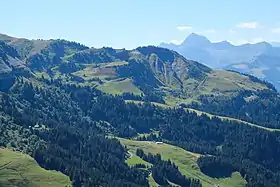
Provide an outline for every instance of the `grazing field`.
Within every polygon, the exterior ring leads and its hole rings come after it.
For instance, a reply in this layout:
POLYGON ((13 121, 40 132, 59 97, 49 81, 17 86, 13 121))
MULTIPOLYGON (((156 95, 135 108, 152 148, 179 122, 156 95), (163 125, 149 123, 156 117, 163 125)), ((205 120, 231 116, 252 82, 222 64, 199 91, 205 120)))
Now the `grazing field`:
POLYGON ((103 92, 115 95, 120 95, 127 92, 132 93, 138 95, 140 95, 142 92, 139 88, 134 85, 132 79, 130 78, 122 78, 118 77, 116 71, 116 67, 125 65, 128 63, 126 62, 109 62, 111 63, 91 64, 86 64, 84 69, 71 73, 74 75, 82 78, 86 82, 84 83, 88 85, 94 82, 99 82, 97 88, 103 92), (96 80, 98 80, 99 78, 100 82, 96 80))
POLYGON ((104 83, 97 88, 106 93, 109 93, 115 95, 120 95, 127 92, 132 93, 136 95, 140 95, 142 92, 133 84, 132 80, 127 78, 128 79, 120 80, 114 80, 104 83))
POLYGON ((206 77, 202 80, 193 80, 191 79, 185 80, 184 85, 185 90, 187 91, 186 94, 179 98, 177 97, 173 97, 169 95, 166 96, 166 101, 171 104, 175 105, 181 102, 190 103, 194 101, 200 102, 198 98, 202 95, 208 95, 223 96, 232 97, 238 94, 242 90, 252 90, 250 91, 258 90, 262 90, 267 89, 266 85, 256 82, 251 81, 249 77, 236 73, 230 71, 220 70, 215 70, 208 73, 206 77))
POLYGON ((127 164, 131 166, 133 166, 137 164, 143 164, 147 166, 147 167, 151 167, 149 166, 153 165, 145 161, 139 157, 135 154, 134 153, 130 153, 130 155, 128 159, 126 161, 127 164))
MULTIPOLYGON (((169 159, 172 161, 178 166, 181 173, 188 177, 191 177, 199 179, 204 187, 213 187, 214 184, 218 184, 221 187, 245 187, 246 181, 242 178, 238 172, 233 173, 231 178, 221 178, 217 179, 209 177, 201 172, 197 164, 197 159, 201 156, 195 153, 189 152, 185 150, 178 147, 167 144, 157 144, 153 142, 147 141, 137 141, 119 138, 120 142, 128 148, 131 153, 135 154, 137 149, 138 148, 143 149, 146 154, 149 153, 156 154, 158 153, 162 155, 162 158, 166 160, 169 159)), ((148 180, 152 183, 152 178, 148 180)))
POLYGON ((217 70, 210 74, 209 74, 204 84, 205 87, 208 87, 209 91, 213 91, 214 88, 218 90, 223 92, 226 91, 226 92, 231 91, 235 92, 237 90, 247 89, 248 90, 262 90, 267 88, 266 86, 257 82, 254 82, 250 81, 249 77, 243 75, 228 71, 221 70, 217 70))
POLYGON ((103 80, 107 78, 117 78, 117 76, 115 70, 116 67, 125 65, 128 63, 126 62, 112 62, 108 63, 90 64, 84 64, 84 66, 87 66, 84 69, 73 73, 74 75, 82 77, 85 80, 90 80, 93 78, 98 78, 103 80))
POLYGON ((61 173, 56 171, 48 171, 40 167, 35 160, 28 155, 19 152, 15 152, 11 150, 7 149, 0 148, 0 186, 3 187, 68 187, 72 186, 69 178, 61 173))
POLYGON ((126 65, 129 63, 127 62, 124 61, 120 62, 115 62, 105 63, 103 67, 116 67, 126 65))
POLYGON ((94 78, 97 78, 102 79, 116 77, 116 74, 114 68, 110 67, 111 66, 106 67, 101 65, 94 65, 90 64, 92 65, 86 65, 88 66, 84 69, 73 73, 75 75, 81 77, 85 80, 90 80, 94 78))

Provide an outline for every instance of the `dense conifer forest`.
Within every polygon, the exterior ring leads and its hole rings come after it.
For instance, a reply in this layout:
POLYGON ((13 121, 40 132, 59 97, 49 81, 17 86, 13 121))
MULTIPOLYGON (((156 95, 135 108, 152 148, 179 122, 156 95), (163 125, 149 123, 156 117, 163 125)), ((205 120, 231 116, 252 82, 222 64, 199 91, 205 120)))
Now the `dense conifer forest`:
MULTIPOLYGON (((191 151, 212 156, 206 156, 199 158, 199 165, 205 174, 215 177, 227 176, 234 171, 239 171, 248 182, 247 186, 279 186, 279 180, 280 162, 279 158, 280 150, 280 133, 265 130, 235 122, 223 121, 214 117, 210 119, 207 115, 198 116, 194 113, 185 112, 182 108, 166 109, 148 103, 142 104, 125 103, 122 98, 105 94, 93 88, 64 84, 60 81, 51 81, 45 80, 46 84, 38 86, 23 78, 17 78, 13 86, 8 93, 2 93, 1 100, 1 111, 6 114, 1 119, 1 145, 7 146, 8 144, 15 148, 30 153, 42 167, 58 170, 70 176, 74 186, 111 185, 147 186, 147 173, 133 167, 129 167, 125 164, 126 152, 117 140, 106 138, 106 134, 122 137, 130 138, 135 136, 139 133, 148 133, 155 130, 159 131, 159 136, 155 136, 153 140, 163 140, 191 151), (23 138, 11 136, 11 132, 18 134, 23 138)), ((153 166, 153 175, 160 176, 160 171, 169 172, 176 170, 176 166, 172 165, 168 162, 161 161, 161 164, 153 166)), ((165 180, 158 179, 163 185, 165 180)), ((153 163, 149 158, 143 158, 153 163)))

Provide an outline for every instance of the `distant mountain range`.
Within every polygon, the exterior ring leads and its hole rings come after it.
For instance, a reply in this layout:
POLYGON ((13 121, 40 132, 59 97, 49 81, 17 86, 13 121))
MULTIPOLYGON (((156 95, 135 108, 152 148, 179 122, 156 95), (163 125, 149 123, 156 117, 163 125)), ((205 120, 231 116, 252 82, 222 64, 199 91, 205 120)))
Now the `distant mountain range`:
POLYGON ((280 42, 270 42, 270 44, 274 47, 280 47, 280 42))
POLYGON ((166 48, 176 51, 181 54, 188 59, 198 61, 212 68, 219 69, 228 69, 250 74, 258 77, 270 82, 274 84, 277 89, 280 90, 280 43, 274 42, 270 43, 266 42, 262 42, 254 44, 245 44, 236 46, 226 41, 219 42, 213 43, 203 36, 193 33, 192 33, 179 45, 163 43, 159 46, 166 48))

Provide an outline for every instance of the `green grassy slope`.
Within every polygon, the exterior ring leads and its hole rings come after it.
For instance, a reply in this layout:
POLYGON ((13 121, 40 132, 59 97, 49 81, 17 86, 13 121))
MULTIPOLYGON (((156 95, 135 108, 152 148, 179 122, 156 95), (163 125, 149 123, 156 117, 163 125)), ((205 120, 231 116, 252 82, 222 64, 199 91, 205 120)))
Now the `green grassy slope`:
MULTIPOLYGON (((186 175, 188 177, 196 178, 200 179, 201 183, 202 183, 203 187, 213 187, 213 184, 218 184, 222 187, 245 187, 246 181, 242 178, 238 172, 233 173, 231 178, 223 178, 217 179, 207 176, 200 171, 197 164, 197 160, 201 155, 190 152, 184 150, 178 147, 167 144, 157 144, 153 142, 147 141, 138 141, 123 139, 119 138, 120 142, 127 147, 132 154, 135 154, 137 148, 142 148, 145 153, 149 153, 156 154, 158 153, 162 155, 163 159, 169 159, 175 163, 179 168, 182 174, 186 175)), ((153 180, 149 178, 150 182, 153 180)))
POLYGON ((56 171, 48 171, 42 168, 37 164, 35 160, 28 155, 18 152, 13 151, 8 149, 4 149, 0 148, 0 186, 3 187, 70 187, 71 183, 69 178, 61 173, 56 171))
POLYGON ((243 75, 233 72, 221 70, 216 70, 209 74, 203 86, 207 86, 212 91, 215 89, 219 91, 235 91, 244 89, 249 90, 261 90, 266 89, 268 88, 264 85, 259 83, 251 81, 248 76, 243 75))
POLYGON ((131 50, 104 48, 99 49, 91 48, 90 49, 77 43, 61 40, 31 40, 14 38, 4 35, 0 35, 0 41, 7 41, 9 45, 15 48, 21 56, 22 64, 37 76, 43 75, 47 78, 60 79, 70 83, 96 87, 105 92, 119 95, 126 92, 137 94, 151 92, 155 92, 163 95, 168 105, 175 105, 179 103, 190 103, 194 101, 200 102, 199 96, 204 95, 210 95, 231 97, 236 95, 242 90, 247 90, 251 91, 258 90, 269 89, 266 85, 252 80, 247 76, 228 71, 217 70, 213 70, 199 63, 186 59, 178 53, 162 48, 151 46, 141 47, 131 50))
POLYGON ((154 178, 150 175, 148 179, 149 183, 149 186, 152 187, 159 187, 159 185, 155 182, 154 178))
POLYGON ((132 93, 136 95, 139 95, 143 92, 137 88, 133 83, 131 79, 124 79, 126 80, 122 80, 110 81, 103 84, 98 87, 97 88, 104 92, 109 93, 115 95, 122 95, 124 93, 128 93, 126 92, 132 93))
POLYGON ((89 85, 93 83, 95 80, 97 87, 97 88, 106 93, 112 94, 115 95, 120 95, 127 92, 132 93, 136 95, 140 95, 142 92, 139 88, 134 85, 133 80, 130 78, 119 78, 116 73, 116 68, 127 64, 127 62, 110 62, 112 63, 92 64, 82 64, 86 67, 83 69, 72 73, 72 74, 81 78, 86 82, 82 83, 85 85, 89 85), (98 79, 102 80, 98 82, 94 79, 98 79))
POLYGON ((185 94, 182 93, 180 97, 174 97, 170 94, 166 95, 165 100, 167 104, 173 106, 179 103, 184 103, 189 104, 194 101, 200 103, 199 97, 203 95, 210 95, 230 98, 235 96, 241 91, 245 90, 252 91, 263 90, 270 89, 266 85, 261 83, 252 81, 249 77, 244 75, 229 71, 221 70, 214 70, 207 74, 207 75, 204 79, 200 81, 194 80, 185 80, 185 86, 184 88, 186 92, 185 94))
POLYGON ((133 166, 137 164, 143 164, 147 166, 148 167, 152 166, 151 165, 151 164, 145 161, 139 157, 135 154, 131 152, 129 152, 130 155, 126 161, 127 164, 131 166, 133 166))

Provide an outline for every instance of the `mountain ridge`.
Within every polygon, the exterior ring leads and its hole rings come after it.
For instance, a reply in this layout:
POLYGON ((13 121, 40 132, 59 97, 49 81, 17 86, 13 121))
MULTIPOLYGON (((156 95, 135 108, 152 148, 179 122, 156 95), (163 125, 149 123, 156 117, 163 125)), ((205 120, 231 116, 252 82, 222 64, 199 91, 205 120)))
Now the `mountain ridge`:
POLYGON ((22 39, 15 42, 4 42, 1 55, 7 64, 12 64, 11 59, 4 57, 19 58, 22 62, 23 70, 14 65, 9 72, 2 73, 9 76, 0 77, 0 135, 0 145, 27 153, 33 157, 41 167, 62 172, 69 177, 74 187, 107 186, 149 186, 148 177, 160 185, 177 184, 184 186, 202 187, 201 179, 198 175, 185 176, 172 161, 161 159, 162 155, 147 155, 138 149, 135 154, 151 164, 149 169, 142 165, 129 166, 126 162, 129 152, 115 137, 159 142, 157 147, 161 148, 161 141, 201 155, 195 162, 196 170, 209 179, 218 183, 226 178, 230 178, 233 173, 240 173, 238 180, 249 187, 264 186, 279 187, 280 165, 278 154, 280 150, 274 148, 280 146, 279 136, 280 122, 278 112, 280 105, 280 96, 272 85, 255 77, 231 71, 214 70, 193 60, 188 60, 177 52, 163 48, 152 46, 139 47, 132 50, 105 48, 90 48, 78 43, 63 40, 37 41, 22 39), (157 106, 161 104, 169 106, 165 108, 157 106), (239 119, 250 123, 243 123, 239 119))
MULTIPOLYGON (((36 48, 36 44, 32 45, 31 51, 29 47, 25 55, 20 55, 24 67, 25 75, 34 78, 46 78, 52 80, 62 80, 67 83, 93 87, 105 92, 112 94, 122 95, 128 93, 139 95, 144 95, 148 101, 154 101, 169 104, 167 105, 176 106, 182 104, 201 110, 201 106, 215 98, 220 102, 226 99, 233 99, 240 96, 243 100, 251 95, 258 99, 262 99, 261 93, 266 90, 271 94, 275 93, 274 87, 268 83, 249 76, 230 71, 218 70, 214 70, 204 65, 192 60, 188 60, 177 52, 163 48, 153 46, 139 47, 133 50, 115 49, 106 47, 100 48, 90 48, 78 43, 61 40, 51 40, 37 48, 35 54, 32 49, 36 48)), ((273 128, 278 127, 278 123, 273 125, 259 121, 255 121, 243 115, 242 120, 267 126, 273 128)), ((19 55, 25 50, 25 46, 21 43, 10 43, 6 44, 16 49, 19 55)), ((21 71, 13 68, 13 76, 22 75, 21 71)), ((14 83, 12 76, 0 81, 14 83)), ((229 113, 221 113, 222 115, 230 117, 236 117, 229 113)), ((8 90, 7 86, 1 90, 8 90)), ((26 43, 37 42, 32 40, 26 43)), ((128 96, 134 98, 139 98, 135 96, 128 96)), ((235 100, 233 105, 237 104, 235 100)), ((212 114, 221 114, 215 112, 212 114)), ((244 105, 247 105, 245 101, 244 105)))
POLYGON ((265 44, 269 46, 271 46, 279 44, 280 42, 273 42, 261 41, 253 43, 247 43, 239 44, 235 44, 227 40, 218 41, 214 42, 211 41, 206 37, 200 34, 194 33, 190 33, 181 43, 177 44, 170 42, 161 42, 159 46, 166 44, 168 45, 169 44, 177 46, 179 46, 185 43, 187 43, 188 39, 192 38, 190 39, 194 40, 199 39, 205 42, 206 43, 216 44, 223 43, 227 43, 231 45, 232 46, 238 47, 243 46, 250 45, 261 44, 265 44))
MULTIPOLYGON (((116 73, 121 72, 121 69, 126 69, 133 64, 143 68, 147 71, 151 71, 150 77, 151 75, 155 81, 157 79, 166 86, 175 81, 174 85, 179 84, 177 89, 180 89, 185 86, 184 82, 192 79, 199 82, 212 73, 215 73, 215 71, 193 60, 188 60, 177 52, 154 46, 139 47, 133 50, 115 49, 106 47, 100 48, 90 48, 78 43, 59 39, 60 40, 31 40, 23 39, 25 43, 10 42, 1 44, 9 47, 14 50, 14 54, 13 58, 19 59, 22 63, 21 65, 34 72, 41 72, 52 71, 52 69, 57 66, 60 68, 68 68, 68 73, 72 73, 75 72, 81 68, 83 69, 85 65, 98 64, 114 62, 132 62, 115 68, 116 73), (44 45, 38 45, 41 47, 36 47, 38 41, 44 43, 44 45), (29 47, 27 51, 25 50, 24 43, 29 47), (32 43, 31 48, 30 48, 28 43, 32 43)), ((191 37, 200 37, 197 35, 192 33, 191 37)), ((49 76, 53 76, 52 72, 49 76)), ((61 75, 65 74, 63 71, 61 75)), ((228 44, 224 42, 222 44, 228 44)))
POLYGON ((248 43, 240 45, 234 45, 227 41, 217 42, 210 42, 206 37, 195 34, 190 34, 185 40, 185 41, 178 45, 172 44, 160 44, 159 46, 168 48, 174 50, 178 52, 187 58, 198 61, 212 68, 217 69, 225 69, 234 70, 242 73, 246 73, 260 78, 270 82, 274 84, 277 89, 280 90, 280 77, 278 76, 280 68, 280 48, 273 45, 273 43, 269 43, 264 41, 253 44, 248 43), (261 66, 255 66, 252 69, 250 63, 257 64, 262 60, 263 60, 263 56, 269 56, 275 60, 269 61, 265 60, 263 64, 266 63, 265 67, 261 66), (188 38, 192 38, 192 41, 188 42, 188 38), (207 42, 201 42, 201 40, 205 41, 207 42), (279 63, 275 62, 279 61, 279 63))

